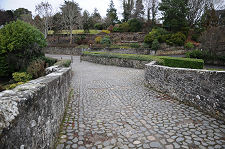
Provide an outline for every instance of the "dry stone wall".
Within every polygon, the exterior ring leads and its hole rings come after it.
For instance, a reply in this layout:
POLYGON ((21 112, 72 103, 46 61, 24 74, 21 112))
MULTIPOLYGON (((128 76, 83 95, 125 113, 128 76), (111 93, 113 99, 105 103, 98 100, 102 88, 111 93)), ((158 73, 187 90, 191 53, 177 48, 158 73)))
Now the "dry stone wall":
POLYGON ((80 49, 73 47, 61 47, 49 46, 45 48, 44 49, 44 53, 49 54, 53 54, 68 55, 81 55, 82 51, 82 49, 80 49))
POLYGON ((71 68, 61 68, 53 67, 48 69, 48 72, 53 72, 46 76, 30 81, 27 83, 19 86, 12 90, 7 90, 0 93, 0 148, 3 149, 41 149, 39 148, 46 149, 54 147, 54 141, 57 136, 64 113, 69 93, 70 83, 72 77, 71 68))

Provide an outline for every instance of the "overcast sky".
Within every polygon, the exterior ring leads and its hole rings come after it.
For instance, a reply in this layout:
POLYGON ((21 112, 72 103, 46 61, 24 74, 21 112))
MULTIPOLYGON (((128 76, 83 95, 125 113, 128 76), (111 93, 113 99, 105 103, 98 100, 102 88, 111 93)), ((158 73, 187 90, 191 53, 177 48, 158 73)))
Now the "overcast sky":
MULTIPOLYGON (((31 11, 33 15, 36 15, 35 10, 35 5, 39 4, 42 1, 40 0, 0 0, 0 9, 9 10, 14 10, 18 8, 25 8, 31 11)), ((87 10, 91 13, 93 12, 94 8, 97 8, 101 15, 101 16, 105 16, 106 14, 106 10, 108 9, 110 0, 75 0, 73 1, 77 2, 82 9, 82 11, 87 10)), ((46 1, 50 3, 53 7, 54 12, 60 11, 59 10, 59 8, 62 3, 63 5, 64 0, 43 0, 44 2, 46 1)), ((119 17, 121 17, 122 9, 121 0, 113 0, 119 17)))

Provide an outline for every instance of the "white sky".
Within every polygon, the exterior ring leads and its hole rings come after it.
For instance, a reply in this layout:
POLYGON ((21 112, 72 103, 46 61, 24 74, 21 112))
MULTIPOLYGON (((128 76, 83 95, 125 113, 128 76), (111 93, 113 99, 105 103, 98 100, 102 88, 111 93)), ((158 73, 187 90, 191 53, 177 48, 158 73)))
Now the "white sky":
MULTIPOLYGON (((18 8, 25 8, 31 11, 33 15, 36 15, 35 10, 35 5, 39 4, 42 1, 40 0, 0 0, 0 9, 9 10, 14 10, 18 8)), ((97 8, 102 17, 104 17, 106 14, 106 10, 108 9, 110 0, 73 0, 79 4, 80 8, 82 8, 82 11, 87 10, 88 10, 90 14, 93 12, 94 8, 97 8)), ((46 1, 48 2, 52 5, 54 13, 60 10, 59 8, 62 3, 63 5, 64 0, 43 0, 45 3, 46 1)), ((118 14, 119 18, 121 18, 122 11, 122 7, 121 0, 113 0, 118 14)))

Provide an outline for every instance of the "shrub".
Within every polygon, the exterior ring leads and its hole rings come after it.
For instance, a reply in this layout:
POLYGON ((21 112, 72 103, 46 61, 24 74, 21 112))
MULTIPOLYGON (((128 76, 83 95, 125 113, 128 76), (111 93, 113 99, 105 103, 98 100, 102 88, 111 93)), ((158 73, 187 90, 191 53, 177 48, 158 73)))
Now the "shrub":
POLYGON ((198 42, 201 34, 200 33, 198 34, 199 33, 194 33, 191 37, 192 40, 198 42))
POLYGON ((145 36, 144 41, 146 43, 151 45, 154 40, 157 39, 159 42, 160 40, 162 37, 162 36, 167 34, 167 30, 166 32, 165 30, 161 28, 156 28, 158 29, 152 29, 151 33, 150 31, 149 34, 145 36))
POLYGON ((41 50, 41 49, 47 45, 43 34, 37 29, 29 24, 19 20, 18 21, 12 22, 6 25, 1 29, 0 30, 0 62, 1 60, 0 69, 0 75, 3 76, 7 76, 16 71, 18 71, 25 70, 29 62, 33 57, 37 57, 43 54, 41 50))
POLYGON ((140 48, 140 44, 136 43, 132 43, 131 42, 130 47, 135 48, 140 48))
POLYGON ((100 30, 104 29, 104 25, 101 23, 96 23, 94 26, 95 29, 100 30))
POLYGON ((101 41, 101 45, 102 44, 108 45, 111 44, 111 41, 109 36, 104 36, 101 41))
POLYGON ((86 36, 84 35, 79 35, 79 36, 75 38, 75 43, 79 45, 83 44, 85 41, 86 43, 85 39, 86 41, 86 36))
POLYGON ((202 51, 198 50, 192 50, 194 51, 189 51, 186 53, 186 57, 189 58, 203 58, 203 54, 202 51))
POLYGON ((130 29, 130 27, 128 23, 127 22, 123 22, 125 23, 120 24, 119 28, 119 32, 128 32, 130 29))
POLYGON ((188 42, 185 44, 185 48, 190 50, 191 49, 195 48, 194 47, 194 44, 190 42, 188 42))
POLYGON ((27 69, 27 72, 32 75, 32 78, 35 79, 45 75, 45 61, 44 61, 40 59, 35 59, 37 60, 33 60, 29 65, 27 69))
POLYGON ((108 30, 102 30, 102 33, 110 34, 110 31, 108 30))
POLYGON ((32 76, 29 74, 25 72, 16 72, 12 74, 13 78, 16 82, 26 82, 32 79, 32 76))
POLYGON ((93 40, 89 40, 88 43, 88 45, 93 45, 94 43, 94 41, 93 40))
POLYGON ((170 40, 166 40, 166 44, 172 46, 174 45, 172 41, 170 40))
POLYGON ((170 41, 176 45, 180 46, 184 45, 185 41, 186 41, 186 37, 183 33, 179 32, 176 33, 171 36, 171 37, 170 41))
POLYGON ((0 91, 1 93, 4 89, 4 88, 0 83, 0 91))
POLYGON ((58 62, 54 64, 60 67, 69 67, 71 63, 71 60, 60 60, 62 61, 58 61, 58 62))
POLYGON ((216 55, 211 53, 207 50, 200 50, 196 49, 198 50, 193 50, 186 53, 186 57, 191 58, 193 58, 202 59, 206 61, 209 60, 216 60, 214 59, 218 60, 225 61, 224 57, 225 57, 225 56, 219 56, 216 55))
POLYGON ((150 48, 149 44, 145 43, 143 43, 142 46, 144 48, 150 48))
POLYGON ((57 61, 57 59, 49 57, 47 57, 43 56, 38 59, 40 59, 44 61, 45 61, 46 65, 46 67, 48 67, 54 65, 57 61))
POLYGON ((153 36, 152 36, 149 34, 147 34, 144 38, 144 43, 149 44, 149 45, 152 44, 152 43, 154 40, 153 36))
POLYGON ((2 54, 0 54, 0 77, 7 76, 9 76, 7 75, 11 72, 13 72, 13 70, 9 70, 10 68, 9 67, 9 63, 7 61, 7 56, 6 56, 2 54))
POLYGON ((129 27, 129 31, 132 32, 138 32, 142 31, 142 29, 143 23, 140 21, 136 19, 132 19, 128 21, 129 27))
POLYGON ((111 32, 113 31, 113 27, 115 26, 111 25, 106 29, 111 32))
POLYGON ((16 82, 18 83, 14 83, 6 86, 6 89, 9 90, 15 88, 16 86, 24 84, 24 82, 16 82))
POLYGON ((157 39, 155 39, 152 43, 151 49, 156 51, 157 50, 159 49, 160 45, 157 39))
POLYGON ((99 36, 95 38, 95 41, 97 44, 101 43, 102 39, 103 38, 99 36))
POLYGON ((120 32, 120 31, 119 27, 114 27, 113 30, 113 32, 120 32))
POLYGON ((161 35, 159 39, 159 42, 162 43, 167 43, 167 41, 169 41, 171 37, 171 34, 163 34, 165 35, 161 35))
POLYGON ((115 32, 119 32, 119 27, 120 25, 119 24, 115 24, 112 31, 115 32))

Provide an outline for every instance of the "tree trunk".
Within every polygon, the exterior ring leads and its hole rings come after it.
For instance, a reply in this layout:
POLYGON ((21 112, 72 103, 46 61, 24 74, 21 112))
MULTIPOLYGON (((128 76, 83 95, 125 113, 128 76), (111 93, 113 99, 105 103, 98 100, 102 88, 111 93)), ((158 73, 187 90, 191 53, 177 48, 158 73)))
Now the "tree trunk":
POLYGON ((150 8, 148 8, 147 11, 147 20, 150 21, 150 8))
POLYGON ((47 38, 48 30, 48 23, 46 17, 45 19, 45 25, 44 32, 45 40, 47 38))
POLYGON ((153 6, 152 11, 152 22, 154 26, 156 24, 155 19, 155 14, 156 16, 155 12, 155 8, 153 6))
POLYGON ((70 27, 70 44, 72 44, 72 37, 73 39, 72 34, 72 30, 73 32, 72 27, 70 27))

